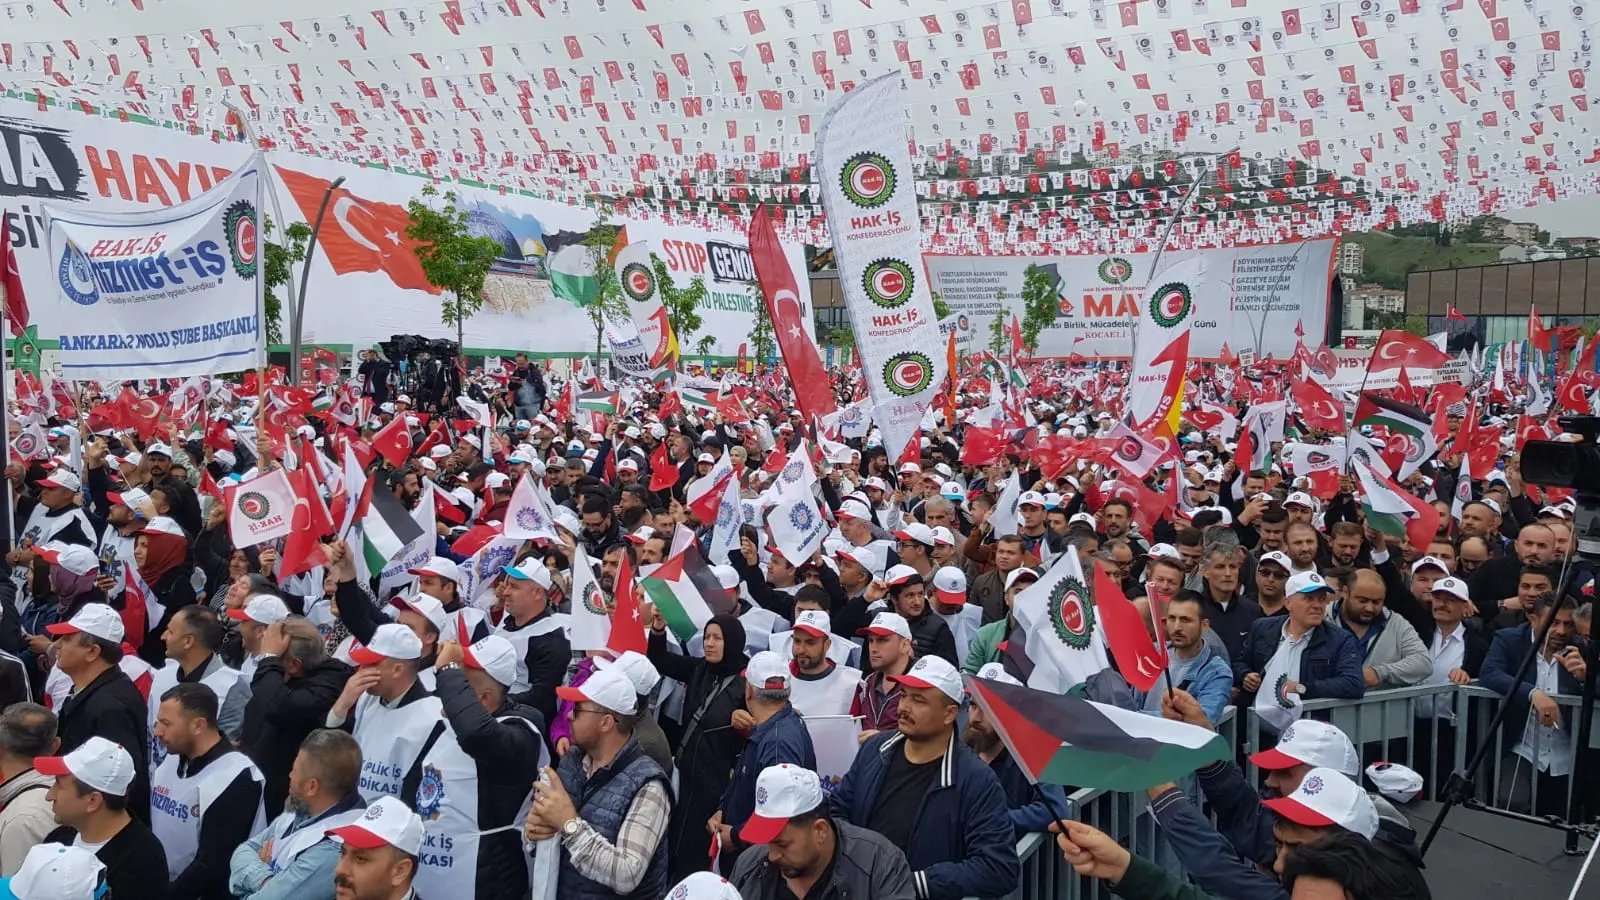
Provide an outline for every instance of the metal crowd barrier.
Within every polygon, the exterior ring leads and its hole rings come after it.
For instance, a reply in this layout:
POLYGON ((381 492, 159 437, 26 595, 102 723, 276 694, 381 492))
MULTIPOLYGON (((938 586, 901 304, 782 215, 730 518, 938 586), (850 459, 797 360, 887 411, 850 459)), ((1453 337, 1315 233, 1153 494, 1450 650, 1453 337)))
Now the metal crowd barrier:
MULTIPOLYGON (((1424 786, 1419 799, 1437 800, 1449 774, 1464 765, 1496 713, 1499 695, 1474 683, 1469 685, 1425 685, 1369 692, 1359 700, 1312 700, 1304 703, 1305 716, 1334 723, 1350 737, 1367 764, 1382 761, 1403 764, 1423 774, 1424 786)), ((1500 808, 1525 804, 1530 812, 1565 817, 1572 792, 1587 788, 1578 778, 1529 777, 1529 765, 1514 766, 1514 751, 1524 735, 1524 720, 1510 721, 1494 738, 1494 749, 1475 777, 1476 798, 1500 808)), ((1144 795, 1084 789, 1070 795, 1072 816, 1116 837, 1128 849, 1176 873, 1180 871, 1162 841, 1144 795)), ((1002 900, 1109 900, 1115 895, 1104 882, 1080 877, 1062 858, 1051 835, 1034 833, 1023 836, 1015 846, 1021 865, 1021 883, 1002 900)), ((1242 744, 1246 756, 1275 744, 1275 733, 1261 724, 1253 708, 1240 717, 1231 706, 1216 727, 1233 748, 1242 744)), ((1564 709, 1563 723, 1551 733, 1575 762, 1582 753, 1600 748, 1600 714, 1582 746, 1575 732, 1580 697, 1559 695, 1553 698, 1564 709)), ((1546 733, 1535 727, 1529 753, 1547 750, 1546 733)), ((1247 763, 1247 775, 1256 782, 1261 774, 1247 763)), ((1600 769, 1587 778, 1600 787, 1600 769)), ((1591 807, 1591 819, 1600 807, 1591 807)))

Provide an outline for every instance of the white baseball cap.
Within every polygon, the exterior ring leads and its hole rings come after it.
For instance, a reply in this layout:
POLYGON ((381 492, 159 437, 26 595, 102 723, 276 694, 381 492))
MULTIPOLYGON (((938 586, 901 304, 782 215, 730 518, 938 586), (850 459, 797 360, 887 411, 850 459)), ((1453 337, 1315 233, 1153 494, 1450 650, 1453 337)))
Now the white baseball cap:
POLYGON ((550 589, 553 583, 552 577, 547 567, 536 558, 531 556, 516 566, 502 566, 502 572, 507 576, 516 580, 525 581, 531 581, 546 589, 550 589))
POLYGON ((556 691, 559 698, 574 702, 587 701, 612 712, 624 715, 632 715, 637 708, 637 693, 633 683, 624 673, 615 669, 602 670, 597 669, 579 686, 560 686, 556 691))
POLYGON ((408 574, 415 575, 431 575, 458 583, 462 580, 459 566, 450 560, 439 556, 435 556, 428 559, 423 565, 408 570, 408 574))
POLYGON ((940 495, 952 501, 961 501, 966 499, 966 494, 964 489, 960 483, 953 481, 946 481, 940 487, 940 495))
POLYGON ((95 900, 105 893, 106 868, 92 850, 58 843, 44 843, 30 848, 21 866, 13 877, 0 881, 0 897, 5 900, 95 900))
POLYGON ((1024 579, 1035 582, 1039 580, 1040 574, 1037 570, 1030 567, 1020 566, 1007 574, 1004 586, 1004 590, 1009 590, 1024 579))
POLYGON ((1423 556, 1413 563, 1410 570, 1413 575, 1423 568, 1428 567, 1436 568, 1445 573, 1448 574, 1450 570, 1448 565, 1444 561, 1437 557, 1433 556, 1423 556))
POLYGON ((1320 591, 1332 592, 1333 588, 1317 572, 1306 572, 1292 575, 1288 580, 1285 588, 1286 594, 1293 594, 1312 593, 1320 591))
POLYGON ((1456 577, 1447 577, 1436 580, 1433 584, 1431 590, 1433 594, 1446 593, 1464 602, 1470 602, 1469 588, 1466 582, 1456 577))
POLYGON ((879 612, 874 617, 870 624, 862 630, 863 634, 882 636, 896 636, 908 639, 912 638, 908 622, 904 617, 897 613, 891 612, 879 612))
POLYGON ((881 578, 886 564, 886 554, 883 548, 875 544, 870 544, 863 547, 851 547, 838 551, 837 556, 851 560, 862 566, 874 578, 881 578))
POLYGON ((326 831, 325 834, 358 849, 375 849, 386 844, 412 856, 420 855, 424 839, 423 820, 401 800, 392 796, 382 796, 368 805, 364 815, 354 823, 326 831))
POLYGON ((964 689, 960 674, 949 662, 938 656, 927 656, 918 659, 905 675, 889 676, 889 680, 905 687, 918 688, 932 688, 937 690, 958 703, 964 696, 964 689))
POLYGON ((1309 827, 1340 827, 1370 839, 1378 830, 1379 818, 1371 798, 1354 780, 1334 769, 1319 767, 1308 772, 1297 788, 1289 795, 1264 801, 1268 808, 1292 822, 1309 827))
POLYGON ((67 489, 75 493, 81 491, 82 485, 76 474, 64 468, 57 468, 46 479, 42 479, 37 483, 42 487, 54 487, 67 489))
POLYGON ((430 457, 437 460, 448 456, 453 452, 450 446, 442 444, 438 444, 430 448, 429 453, 430 457))
POLYGON ((506 473, 494 471, 488 473, 485 477, 485 485, 486 489, 495 490, 505 489, 510 483, 510 477, 506 473))
POLYGON ((960 568, 953 566, 944 566, 935 571, 932 584, 936 598, 947 605, 964 605, 967 600, 968 583, 965 574, 960 568))
POLYGON ((902 530, 893 532, 894 536, 901 540, 915 542, 927 546, 934 545, 935 539, 932 529, 927 525, 916 522, 908 523, 902 530))
POLYGON ((630 543, 637 544, 642 544, 655 537, 655 530, 649 526, 641 526, 631 533, 624 535, 624 539, 630 543))
POLYGON ((1017 502, 1018 509, 1024 506, 1037 506, 1042 508, 1046 506, 1045 499, 1041 493, 1034 491, 1025 491, 1020 496, 1017 502))
POLYGON ((871 510, 863 503, 853 498, 843 501, 835 514, 836 518, 871 520, 871 510))
POLYGON ((1293 571, 1294 567, 1289 557, 1284 553, 1280 551, 1272 551, 1263 554, 1258 562, 1258 566, 1267 562, 1271 562, 1283 568, 1286 573, 1293 571))
POLYGON ((632 471, 637 472, 639 468, 638 462, 631 458, 625 458, 616 464, 617 471, 632 471))
POLYGON ((702 463, 710 463, 714 464, 716 462, 716 458, 709 452, 703 452, 698 455, 696 460, 697 464, 702 463))
POLYGON ((1360 759, 1350 739, 1336 726, 1316 720, 1302 719, 1291 723, 1282 732, 1275 748, 1256 753, 1249 759, 1259 768, 1270 771, 1282 770, 1301 765, 1332 769, 1354 779, 1360 771, 1360 759))
POLYGON ((171 450, 170 446, 162 442, 156 442, 149 445, 145 450, 146 455, 162 455, 171 458, 171 450))
POLYGON ((438 632, 443 633, 450 621, 441 601, 427 594, 419 593, 411 597, 397 596, 391 600, 390 605, 422 615, 438 632))
POLYGON ((1366 767, 1365 774, 1381 795, 1397 803, 1404 804, 1413 801, 1423 789, 1424 781, 1419 773, 1403 765, 1384 762, 1377 762, 1366 767))
POLYGON ((350 659, 359 666, 376 664, 386 659, 405 660, 419 660, 423 654, 423 646, 420 638, 407 627, 398 623, 385 623, 377 627, 371 641, 366 645, 353 648, 350 653, 350 659))
POLYGON ((1300 506, 1309 509, 1315 509, 1315 503, 1308 493, 1297 491, 1289 494, 1284 501, 1284 507, 1293 506, 1300 506))
POLYGON ((632 682, 637 694, 647 695, 661 682, 661 675, 647 657, 635 651, 629 650, 622 653, 614 660, 601 657, 595 658, 595 667, 599 670, 613 669, 622 673, 632 682))
POLYGON ((745 677, 748 684, 757 689, 788 690, 792 683, 792 673, 788 661, 775 652, 769 651, 761 651, 750 657, 745 670, 745 677))
POLYGON ((976 677, 988 680, 995 681, 1016 686, 1024 686, 1021 681, 1005 671, 1003 665, 998 662, 987 663, 978 670, 976 677))
POLYGON ((785 763, 764 768, 758 776, 756 784, 754 812, 746 821, 739 833, 740 840, 748 844, 766 844, 776 838, 794 816, 810 813, 819 809, 825 801, 819 777, 815 772, 800 766, 785 763))
POLYGON ((897 564, 889 569, 884 576, 884 580, 890 585, 899 585, 913 583, 921 580, 921 575, 911 566, 904 564, 897 564))
POLYGON ((71 776, 99 792, 125 797, 135 774, 135 764, 130 752, 120 745, 100 736, 92 736, 71 752, 61 756, 35 757, 34 769, 42 774, 53 776, 71 776))
POLYGON ((936 526, 932 529, 935 546, 954 546, 956 542, 953 534, 950 529, 944 526, 936 526))
POLYGON ((508 687, 515 682, 517 667, 516 650, 509 640, 498 634, 491 633, 481 640, 463 648, 463 662, 466 666, 483 671, 499 684, 508 687))
POLYGON ((124 624, 119 614, 106 603, 87 603, 68 622, 46 625, 46 631, 50 634, 56 636, 78 633, 88 634, 95 638, 119 645, 124 641, 125 633, 124 624))
POLYGON ((147 525, 140 532, 146 534, 162 534, 187 538, 182 528, 173 518, 166 516, 158 516, 149 521, 147 525))
POLYGON ((793 627, 795 631, 804 631, 818 637, 827 638, 831 637, 831 618, 827 612, 819 610, 804 610, 797 614, 793 627))
POLYGON ((1069 525, 1082 523, 1086 524, 1092 528, 1097 528, 1098 524, 1094 515, 1086 512, 1080 512, 1072 515, 1069 519, 1069 525))
POLYGON ((37 548, 38 555, 47 562, 61 568, 74 575, 82 576, 98 568, 99 558, 88 548, 81 545, 52 542, 37 548))
POLYGON ((236 621, 250 621, 269 626, 283 620, 290 615, 290 611, 281 598, 270 594, 261 594, 250 597, 243 608, 227 610, 227 617, 236 621))
POLYGON ((1165 543, 1151 545, 1146 554, 1149 558, 1161 558, 1181 561, 1181 554, 1173 545, 1165 543))
POLYGON ((130 509, 138 510, 151 500, 149 494, 141 488, 130 487, 118 492, 108 492, 106 496, 111 503, 122 505, 130 509))
POLYGON ((698 871, 692 873, 667 892, 666 900, 742 900, 740 893, 727 880, 716 874, 708 871, 698 871))

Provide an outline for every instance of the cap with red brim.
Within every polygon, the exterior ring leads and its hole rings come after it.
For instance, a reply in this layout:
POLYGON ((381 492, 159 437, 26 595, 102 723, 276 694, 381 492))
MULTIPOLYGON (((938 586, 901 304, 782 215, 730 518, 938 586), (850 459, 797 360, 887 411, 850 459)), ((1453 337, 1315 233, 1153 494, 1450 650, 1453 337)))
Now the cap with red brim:
POLYGON ((390 844, 385 838, 356 824, 352 824, 329 830, 325 834, 339 838, 345 844, 355 849, 368 850, 379 848, 390 844))
POLYGON ((1250 761, 1260 769, 1268 771, 1279 771, 1306 764, 1304 761, 1295 758, 1274 747, 1274 748, 1256 753, 1250 757, 1250 761))
POLYGON ((1290 796, 1266 799, 1263 804, 1274 812, 1297 824, 1309 827, 1327 827, 1341 824, 1327 816, 1312 809, 1290 796))
POLYGON ((767 817, 752 813, 740 830, 739 837, 742 842, 752 845, 767 844, 776 838, 788 824, 790 817, 767 817))

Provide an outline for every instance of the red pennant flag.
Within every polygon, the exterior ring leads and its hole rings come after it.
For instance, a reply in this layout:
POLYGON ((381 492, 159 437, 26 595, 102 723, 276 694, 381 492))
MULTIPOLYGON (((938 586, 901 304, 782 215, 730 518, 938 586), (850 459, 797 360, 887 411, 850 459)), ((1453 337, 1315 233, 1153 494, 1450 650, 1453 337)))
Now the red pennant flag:
POLYGON ((631 565, 627 554, 623 553, 616 577, 610 634, 607 641, 607 649, 618 655, 631 650, 643 655, 647 653, 647 643, 631 565))
POLYGON ((1425 339, 1402 331, 1386 329, 1381 333, 1369 362, 1368 373, 1378 373, 1400 368, 1439 369, 1450 361, 1450 356, 1425 339))
POLYGON ((30 313, 22 283, 16 250, 10 239, 10 229, 3 226, 4 216, 0 213, 0 294, 4 294, 4 309, 11 333, 15 336, 21 336, 30 322, 30 313))
POLYGON ((1104 625, 1108 645, 1124 678, 1136 689, 1149 692, 1159 680, 1168 663, 1167 649, 1164 644, 1153 641, 1146 626, 1146 619, 1126 597, 1117 583, 1108 575, 1103 567, 1096 565, 1095 570, 1094 604, 1104 625))
POLYGON ((773 334, 796 396, 796 403, 807 423, 837 411, 829 375, 810 336, 811 326, 803 316, 794 275, 780 244, 770 216, 764 207, 758 207, 751 219, 749 231, 749 244, 753 262, 772 324, 773 334))
POLYGON ((677 466, 671 462, 668 447, 668 441, 663 440, 652 453, 650 458, 651 476, 648 487, 651 492, 667 490, 675 486, 681 474, 677 466))
POLYGON ((372 449, 392 466, 396 468, 403 467, 412 450, 410 436, 407 430, 404 417, 398 416, 373 436, 372 449))

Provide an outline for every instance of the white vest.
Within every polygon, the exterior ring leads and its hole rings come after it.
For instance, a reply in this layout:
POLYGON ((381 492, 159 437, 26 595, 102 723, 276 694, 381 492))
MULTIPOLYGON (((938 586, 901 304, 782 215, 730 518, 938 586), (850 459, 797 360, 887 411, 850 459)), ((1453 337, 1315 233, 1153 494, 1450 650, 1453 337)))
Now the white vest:
POLYGON ((497 629, 497 633, 511 642, 516 653, 516 679, 508 691, 513 695, 525 694, 531 687, 530 676, 527 668, 526 659, 530 639, 550 633, 559 628, 566 632, 570 638, 570 620, 568 614, 554 613, 536 621, 528 626, 514 631, 506 629, 504 619, 497 629))
POLYGON ((375 695, 365 694, 355 703, 353 735, 362 749, 362 769, 359 786, 360 793, 369 804, 383 796, 399 796, 404 778, 416 760, 436 725, 444 723, 441 700, 430 695, 398 708, 387 707, 375 695))
MULTIPOLYGON (((185 870, 195 857, 203 818, 210 806, 241 772, 247 772, 258 784, 264 781, 263 775, 243 752, 230 751, 207 765, 196 775, 186 778, 178 775, 179 757, 170 754, 151 778, 151 828, 165 848, 170 877, 175 878, 185 870)), ((250 832, 254 834, 265 826, 264 810, 259 800, 250 832)))
POLYGON ((292 811, 284 811, 272 824, 272 847, 269 864, 273 875, 279 874, 290 866, 298 856, 327 839, 326 832, 359 821, 365 813, 365 809, 359 807, 321 820, 309 823, 285 837, 296 816, 292 811))
MULTIPOLYGON (((422 759, 421 777, 415 797, 406 799, 423 820, 425 836, 414 885, 419 896, 445 898, 471 898, 476 896, 477 855, 482 835, 478 812, 478 764, 460 746, 453 729, 446 723, 443 732, 422 759)), ((510 825, 520 832, 532 795, 531 784, 519 814, 510 825)), ((504 717, 500 722, 520 722, 537 735, 531 723, 519 717, 504 717)), ((548 764, 542 737, 539 742, 540 766, 548 764)))
POLYGON ((822 679, 808 680, 798 677, 792 678, 790 699, 792 706, 803 716, 829 716, 848 715, 858 686, 862 678, 861 670, 837 664, 829 675, 822 679))
POLYGON ((47 515, 51 511, 42 504, 37 504, 31 513, 22 533, 18 538, 18 545, 30 540, 32 546, 37 546, 49 542, 58 533, 76 521, 80 523, 84 535, 90 540, 95 540, 98 533, 81 508, 74 508, 65 513, 55 516, 47 515))
MULTIPOLYGON (((150 736, 150 769, 153 774, 161 765, 168 755, 166 748, 156 736, 156 726, 162 695, 178 683, 179 664, 169 659, 162 668, 153 671, 151 688, 147 703, 148 708, 147 723, 150 736)), ((211 689, 218 699, 219 709, 240 677, 240 671, 224 666, 201 679, 199 683, 211 689)))
POLYGON ((982 623, 982 608, 974 604, 964 604, 957 613, 947 615, 934 610, 933 612, 947 624, 954 639, 958 661, 965 661, 971 643, 982 623))
MULTIPOLYGON (((849 666, 858 663, 861 649, 854 641, 837 634, 831 634, 827 657, 841 667, 849 666)), ((793 638, 792 630, 773 633, 769 639, 769 649, 783 658, 792 660, 793 656, 792 652, 793 638)))

